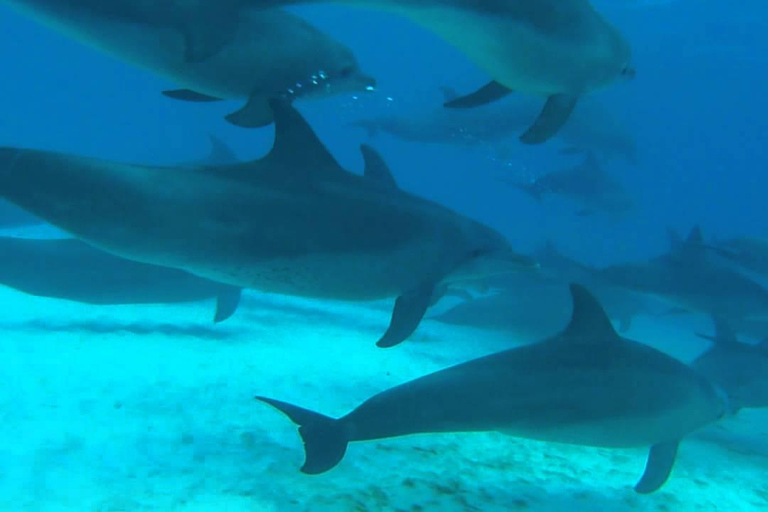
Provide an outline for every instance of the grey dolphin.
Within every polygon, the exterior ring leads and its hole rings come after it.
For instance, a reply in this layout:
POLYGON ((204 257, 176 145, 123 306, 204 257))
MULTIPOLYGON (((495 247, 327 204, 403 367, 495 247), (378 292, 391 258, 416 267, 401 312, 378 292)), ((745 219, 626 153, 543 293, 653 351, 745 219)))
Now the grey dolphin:
POLYGON ((756 237, 740 237, 723 240, 708 244, 707 247, 716 254, 722 257, 745 270, 764 278, 768 278, 768 239, 756 237))
POLYGON ((393 346, 414 332, 440 284, 535 267, 532 259, 514 252, 501 233, 449 209, 398 189, 383 162, 370 147, 363 148, 366 161, 365 177, 344 170, 322 144, 299 113, 285 101, 270 100, 276 115, 275 140, 271 152, 260 160, 225 166, 163 168, 114 162, 37 150, 0 147, 0 195, 94 246, 128 259, 181 269, 211 280, 263 291, 320 298, 359 301, 397 297, 389 329, 379 341, 379 346, 393 346))
MULTIPOLYGON (((370 137, 383 132, 407 141, 474 147, 483 145, 495 147, 501 155, 507 148, 509 136, 525 129, 537 115, 538 106, 532 98, 520 95, 511 97, 493 104, 471 109, 457 109, 435 108, 378 117, 363 118, 350 124, 367 130, 370 137)), ((634 139, 620 119, 591 96, 587 96, 581 100, 571 116, 555 137, 564 145, 563 150, 592 150, 607 158, 620 157, 633 164, 637 159, 637 148, 634 139)), ((446 97, 451 97, 450 93, 446 92, 446 97)))
POLYGON ((733 409, 748 408, 761 408, 768 407, 768 338, 757 344, 751 344, 739 341, 729 323, 721 318, 713 318, 716 332, 714 336, 699 334, 698 335, 713 342, 712 347, 693 361, 691 366, 722 388, 728 395, 733 409))
POLYGON ((362 91, 374 87, 375 81, 361 71, 352 51, 298 16, 281 10, 251 10, 240 7, 241 0, 206 0, 194 2, 127 0, 4 0, 33 17, 91 46, 160 75, 179 85, 181 89, 164 92, 171 98, 196 102, 206 102, 227 99, 246 99, 245 107, 225 117, 232 124, 245 127, 258 127, 270 124, 273 118, 266 99, 271 97, 308 98, 325 96, 347 91, 362 91), (193 30, 214 31, 226 40, 203 60, 184 59, 189 53, 190 35, 166 22, 175 21, 174 16, 195 20, 193 30))
MULTIPOLYGON (((492 81, 475 93, 445 104, 451 107, 472 107, 493 101, 514 91, 548 98, 536 122, 519 138, 525 144, 541 144, 555 134, 567 120, 581 96, 608 85, 619 78, 634 76, 630 46, 618 30, 601 16, 587 0, 329 0, 336 3, 374 8, 402 15, 431 31, 458 49, 491 77, 492 81)), ((317 3, 321 0, 245 0, 252 6, 276 6, 294 3, 317 3)))
POLYGON ((57 298, 97 305, 134 304, 152 304, 190 302, 216 298, 217 304, 214 322, 218 323, 230 317, 237 308, 240 297, 239 288, 210 281, 179 270, 141 263, 117 257, 92 247, 76 239, 29 239, 0 237, 0 284, 32 295, 57 298))
POLYGON ((768 320, 768 291, 759 284, 740 273, 713 262, 707 256, 707 250, 699 227, 694 227, 685 241, 678 242, 669 253, 653 258, 646 262, 637 262, 614 265, 595 270, 593 276, 601 282, 624 287, 643 293, 648 293, 663 298, 684 309, 725 318, 729 320, 768 320))
POLYGON ((663 485, 672 469, 680 440, 688 434, 720 418, 728 411, 726 397, 705 378, 683 363, 646 345, 619 337, 597 301, 582 286, 572 285, 573 312, 571 321, 562 333, 541 342, 501 352, 460 364, 411 381, 376 395, 340 419, 333 419, 287 403, 260 396, 255 397, 277 408, 297 424, 306 449, 306 460, 301 471, 311 474, 326 472, 340 462, 349 442, 379 439, 422 433, 500 431, 515 436, 554 442, 615 448, 651 445, 645 473, 635 488, 640 493, 653 492, 663 485))
POLYGON ((576 214, 585 215, 600 212, 611 214, 622 214, 626 213, 634 208, 634 202, 631 196, 623 186, 603 169, 594 153, 589 151, 582 163, 573 167, 549 173, 527 183, 522 183, 506 179, 502 180, 525 192, 541 203, 543 197, 550 194, 563 196, 576 202, 582 206, 576 214))

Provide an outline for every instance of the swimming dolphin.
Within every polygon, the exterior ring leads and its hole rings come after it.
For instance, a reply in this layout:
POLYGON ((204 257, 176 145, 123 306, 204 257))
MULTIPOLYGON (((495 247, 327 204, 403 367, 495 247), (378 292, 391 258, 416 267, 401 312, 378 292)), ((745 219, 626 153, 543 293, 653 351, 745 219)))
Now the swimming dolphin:
POLYGON ((739 237, 737 238, 727 239, 708 244, 707 247, 716 254, 746 271, 757 275, 763 278, 768 278, 768 239, 755 237, 739 237))
POLYGON ((6 201, 0 200, 0 229, 14 228, 38 225, 41 224, 41 220, 10 203, 6 201))
POLYGON ((728 394, 732 408, 736 410, 743 408, 761 408, 768 407, 768 338, 757 344, 751 344, 739 341, 729 323, 721 318, 713 318, 716 334, 713 336, 696 333, 701 337, 713 342, 712 347, 693 361, 691 366, 719 386, 728 394))
MULTIPOLYGON (((371 137, 383 132, 408 141, 470 147, 492 146, 501 157, 509 148, 509 137, 527 127, 537 115, 539 106, 532 97, 517 95, 496 103, 472 109, 458 109, 434 108, 357 120, 350 125, 365 129, 371 137)), ((619 157, 633 164, 637 158, 637 148, 633 138, 619 118, 592 97, 588 96, 581 100, 571 116, 555 137, 563 144, 563 151, 582 150, 591 150, 606 158, 619 157)), ((455 97, 452 89, 443 88, 446 99, 455 97)))
POLYGON ((544 175, 528 183, 523 183, 506 179, 502 180, 525 192, 538 201, 542 201, 543 196, 551 194, 558 195, 574 200, 581 205, 581 209, 576 213, 580 215, 587 215, 597 212, 612 214, 623 214, 631 210, 635 206, 631 196, 622 185, 604 170, 593 152, 589 152, 582 163, 576 166, 544 175))
POLYGON ((239 7, 241 0, 205 0, 190 2, 171 0, 4 0, 9 4, 36 19, 95 48, 160 75, 179 85, 180 89, 163 92, 169 98, 195 102, 207 102, 228 99, 246 99, 246 105, 225 117, 230 123, 244 127, 259 127, 271 124, 273 118, 266 99, 271 97, 312 98, 350 91, 362 91, 373 88, 375 81, 361 71, 351 50, 299 17, 281 10, 250 10, 239 7))
MULTIPOLYGON (((632 78, 636 72, 632 66, 630 45, 613 25, 609 23, 585 0, 328 0, 334 3, 354 5, 382 10, 402 15, 431 31, 462 52, 493 79, 490 83, 473 93, 446 103, 450 108, 468 108, 492 102, 514 91, 548 98, 537 119, 519 138, 524 144, 541 144, 556 134, 571 114, 579 98, 620 78, 632 78)), ((293 3, 317 3, 324 0, 246 0, 249 5, 278 6, 293 3)))
MULTIPOLYGON (((337 3, 374 8, 402 15, 436 34, 463 53, 492 78, 491 82, 474 93, 447 103, 447 107, 466 108, 491 102, 515 91, 548 98, 537 120, 519 139, 526 144, 540 144, 552 137, 567 120, 581 96, 610 84, 620 77, 631 78, 636 74, 631 64, 631 46, 613 25, 609 23, 585 0, 330 0, 337 3)), ((293 3, 319 2, 324 0, 247 0, 249 5, 278 6, 293 3)))
POLYGON ((31 295, 63 299, 91 304, 105 305, 128 304, 152 304, 190 302, 216 298, 217 304, 214 322, 218 323, 230 317, 237 308, 241 292, 239 288, 210 281, 179 270, 126 260, 94 248, 76 239, 31 239, 0 237, 0 284, 31 295))
POLYGON ((594 278, 605 283, 628 288, 643 293, 647 293, 663 298, 681 308, 731 320, 768 320, 768 290, 741 273, 715 263, 708 258, 706 246, 699 228, 695 227, 691 231, 687 239, 668 253, 654 258, 646 262, 629 263, 610 266, 594 270, 594 278))
POLYGON ((573 311, 570 323, 560 334, 540 342, 501 352, 460 364, 411 381, 376 395, 340 419, 333 419, 287 403, 261 396, 255 398, 275 407, 297 424, 306 449, 306 460, 301 470, 309 475, 328 471, 342 460, 349 442, 379 439, 422 433, 500 431, 511 435, 546 441, 613 448, 651 446, 645 473, 634 489, 642 493, 653 492, 663 485, 672 470, 680 440, 686 435, 722 417, 728 410, 726 397, 713 384, 683 363, 646 345, 619 337, 599 304, 584 287, 572 284, 573 311))
POLYGON ((239 287, 299 296, 358 301, 397 297, 389 329, 379 341, 379 346, 392 346, 404 340, 416 329, 439 284, 536 267, 532 259, 514 252, 505 238, 495 230, 434 203, 400 190, 380 157, 368 146, 362 148, 366 164, 364 177, 343 170, 297 111, 284 100, 270 100, 276 119, 274 148, 261 160, 226 166, 169 168, 127 164, 37 150, 0 147, 0 195, 96 247, 128 259, 185 270, 198 276, 239 287))

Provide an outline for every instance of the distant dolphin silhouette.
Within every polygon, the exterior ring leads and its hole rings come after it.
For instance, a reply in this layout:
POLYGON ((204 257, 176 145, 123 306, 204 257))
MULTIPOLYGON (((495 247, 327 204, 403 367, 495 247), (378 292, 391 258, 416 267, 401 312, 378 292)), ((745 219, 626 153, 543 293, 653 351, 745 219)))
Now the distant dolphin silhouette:
POLYGON ((296 110, 283 100, 271 100, 276 122, 274 146, 269 154, 260 160, 225 166, 164 168, 120 163, 51 152, 0 147, 0 195, 94 246, 125 258, 183 270, 208 279, 240 287, 300 296, 357 301, 397 297, 389 329, 379 341, 379 346, 392 346, 406 339, 417 327, 440 284, 535 267, 533 260, 515 252, 499 232, 439 205, 400 190, 382 160, 371 147, 362 147, 366 165, 364 177, 349 173, 338 164, 296 110))
POLYGON ((257 10, 242 8, 243 0, 199 0, 188 2, 173 0, 5 0, 8 4, 44 23, 93 47, 165 77, 182 88, 163 92, 167 97, 190 102, 209 102, 227 99, 246 99, 245 106, 225 117, 230 123, 244 127, 261 127, 272 123, 272 114, 267 101, 269 97, 313 98, 351 91, 364 91, 375 87, 375 80, 362 72, 352 51, 298 16, 282 10, 257 10))
POLYGON ((190 302, 216 298, 217 304, 214 322, 218 323, 230 317, 237 309, 241 292, 239 288, 210 281, 180 270, 137 262, 118 257, 90 246, 76 239, 31 239, 0 237, 0 284, 37 296, 57 298, 92 304, 106 305, 190 302))
POLYGON ((639 493, 650 493, 661 487, 671 473, 680 440, 686 435, 722 417, 728 410, 727 398, 713 384, 686 365, 648 346, 619 337, 599 304, 584 287, 572 284, 573 312, 570 324, 560 334, 541 342, 475 359, 408 382, 373 396, 341 419, 333 419, 287 403, 261 396, 255 398, 275 407, 297 424, 306 449, 306 460, 301 470, 311 475, 328 471, 342 460, 349 442, 379 439, 422 433, 500 431, 516 436, 555 442, 615 448, 651 445, 645 472, 635 488, 639 493))

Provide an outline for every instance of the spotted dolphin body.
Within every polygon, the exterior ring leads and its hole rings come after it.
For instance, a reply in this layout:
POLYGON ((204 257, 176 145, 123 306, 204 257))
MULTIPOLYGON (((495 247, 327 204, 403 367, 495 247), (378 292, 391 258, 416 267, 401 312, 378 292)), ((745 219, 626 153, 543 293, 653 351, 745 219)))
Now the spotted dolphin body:
POLYGON ((310 98, 351 91, 362 91, 374 87, 375 81, 361 71, 352 51, 299 17, 279 9, 257 10, 241 8, 242 0, 206 0, 191 2, 171 0, 1 0, 34 18, 93 47, 158 74, 179 85, 181 89, 165 91, 165 95, 175 99, 196 102, 208 102, 229 99, 246 99, 245 106, 225 117, 229 122, 242 127, 261 127, 273 122, 267 99, 271 97, 310 98))
POLYGON ((457 432, 500 431, 511 435, 546 441, 613 448, 651 445, 645 472, 635 488, 639 493, 650 493, 662 486, 671 473, 680 440, 690 433, 721 418, 728 410, 727 399, 713 384, 683 363, 645 345, 619 337, 597 301, 582 286, 572 285, 573 313, 568 327, 559 334, 544 341, 494 354, 457 365, 417 379, 375 395, 345 416, 333 419, 288 403, 261 396, 256 398, 277 408, 298 425, 307 452, 302 472, 313 474, 325 472, 340 463, 349 442, 382 439, 413 434, 457 432))
POLYGON ((360 301, 397 297, 389 328, 378 344, 389 347, 404 340, 416 329, 439 285, 533 267, 534 261, 513 251, 504 236, 492 229, 441 206, 400 190, 380 157, 369 146, 362 147, 366 165, 364 177, 347 172, 337 163, 296 110, 283 100, 270 101, 276 116, 275 142, 269 154, 260 160, 225 166, 163 168, 106 161, 45 151, 0 147, 0 194, 55 226, 102 250, 136 261, 181 269, 216 282, 283 294, 341 300, 360 301))
MULTIPOLYGON (((378 117, 368 117, 352 122, 351 126, 365 129, 372 138, 380 132, 405 140, 422 143, 474 147, 482 146, 494 148, 499 158, 508 159, 511 147, 509 138, 523 130, 538 116, 539 105, 535 98, 522 95, 515 95, 501 101, 471 109, 427 108, 409 112, 393 113, 378 117)), ((619 158, 631 163, 637 163, 638 149, 635 141, 620 117, 601 104, 592 96, 587 96, 581 100, 569 119, 555 137, 562 145, 561 152, 571 152, 575 150, 593 151, 605 158, 619 158)), ((457 98, 451 88, 442 88, 447 102, 457 98)))

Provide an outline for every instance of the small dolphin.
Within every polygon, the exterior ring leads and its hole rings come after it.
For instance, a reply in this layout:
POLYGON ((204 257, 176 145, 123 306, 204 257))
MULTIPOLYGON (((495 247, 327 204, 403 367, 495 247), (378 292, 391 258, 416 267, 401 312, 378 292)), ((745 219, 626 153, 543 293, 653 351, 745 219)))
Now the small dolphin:
POLYGON ((333 419, 287 403, 260 396, 255 398, 275 407, 297 424, 306 449, 306 460, 301 470, 309 475, 325 472, 341 462, 349 442, 370 440, 425 433, 499 431, 515 436, 553 442, 613 448, 651 446, 645 472, 635 488, 639 493, 650 493, 661 487, 671 473, 680 440, 688 434, 721 418, 728 410, 726 397, 713 384, 683 363, 646 345, 619 337, 599 304, 584 287, 572 284, 573 311, 570 323, 561 333, 544 341, 494 354, 457 365, 403 384, 374 396, 341 419, 333 419))
POLYGON ((529 183, 521 183, 505 179, 504 181, 524 191, 540 202, 546 194, 560 195, 576 201, 582 207, 576 214, 587 215, 597 212, 612 214, 623 214, 631 210, 635 206, 631 196, 621 184, 604 171, 597 158, 593 152, 589 152, 582 163, 574 167, 549 173, 529 183))
POLYGON ((5 0, 11 5, 38 20, 93 47, 162 76, 179 85, 180 89, 163 92, 170 98, 194 102, 208 102, 229 99, 246 99, 245 106, 225 117, 230 123, 244 127, 260 127, 273 123, 267 99, 271 97, 311 98, 351 91, 363 91, 374 88, 375 81, 361 71, 351 50, 299 17, 281 10, 249 10, 239 7, 243 0, 204 0, 196 2, 117 0, 5 0))
POLYGON ((416 329, 440 284, 536 267, 532 259, 514 252, 505 238, 495 230, 434 203, 400 190, 380 157, 370 146, 361 147, 366 164, 364 177, 349 173, 338 164, 298 112, 286 100, 270 100, 276 121, 274 146, 267 156, 259 160, 226 166, 165 168, 119 163, 52 152, 0 147, 0 195, 97 248, 128 259, 185 270, 193 274, 230 285, 292 295, 341 300, 360 301, 397 297, 389 329, 379 341, 379 346, 392 346, 404 340, 416 329))
MULTIPOLYGON (((416 112, 361 119, 350 124, 368 131, 369 137, 383 132, 408 141, 472 147, 492 146, 501 157, 508 151, 509 137, 527 127, 538 114, 538 105, 529 96, 513 96, 493 104, 472 109, 458 109, 434 108, 416 112)), ((564 144, 563 151, 582 150, 591 150, 607 158, 618 157, 635 164, 637 157, 637 149, 635 141, 620 119, 592 97, 588 96, 581 100, 569 119, 555 137, 564 144)), ((452 89, 443 88, 446 101, 455 97, 452 89)))
MULTIPOLYGON (((474 93, 447 103, 447 107, 460 108, 473 107, 494 101, 514 91, 548 98, 537 120, 519 139, 526 144, 541 144, 556 134, 571 114, 579 98, 620 78, 632 78, 636 72, 631 64, 631 46, 613 25, 609 23, 585 0, 331 0, 335 3, 363 6, 400 14, 431 31, 461 51, 492 78, 491 82, 474 93)), ((246 0, 250 6, 278 6, 293 3, 316 3, 320 0, 246 0)))
POLYGON ((745 270, 764 278, 768 278, 768 239, 753 237, 741 237, 737 238, 728 239, 709 244, 707 247, 715 253, 745 270))
POLYGON ((729 323, 721 318, 713 318, 716 334, 712 336, 701 334, 697 335, 713 342, 712 347, 692 362, 691 366, 720 387, 728 394, 732 408, 736 410, 743 408, 761 408, 768 407, 768 338, 755 345, 739 341, 729 323))
POLYGON ((707 256, 707 250, 699 227, 694 227, 685 241, 678 242, 669 253, 644 262, 620 264, 595 270, 592 276, 600 282, 658 296, 685 310, 699 312, 724 318, 730 321, 743 320, 768 320, 768 290, 743 274, 712 262, 707 256))
POLYGON ((105 305, 128 304, 152 304, 190 302, 216 298, 217 304, 214 322, 218 323, 230 317, 237 309, 241 292, 239 288, 213 282, 179 270, 136 262, 117 257, 94 248, 76 239, 31 239, 0 237, 0 284, 7 286, 31 295, 63 299, 91 304, 105 305))

